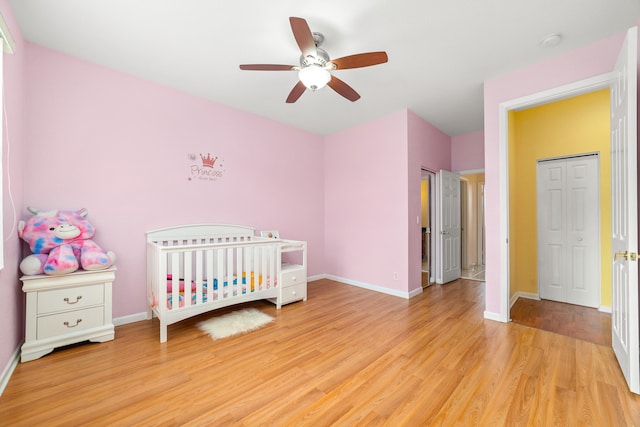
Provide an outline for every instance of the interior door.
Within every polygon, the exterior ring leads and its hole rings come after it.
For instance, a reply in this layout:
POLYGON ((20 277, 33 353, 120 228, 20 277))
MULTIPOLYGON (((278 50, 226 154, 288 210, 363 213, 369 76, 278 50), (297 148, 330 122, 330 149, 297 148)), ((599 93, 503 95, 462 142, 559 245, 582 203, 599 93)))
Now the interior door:
POLYGON ((485 253, 485 221, 484 217, 485 207, 485 202, 484 191, 485 185, 484 181, 478 183, 478 227, 477 225, 478 233, 478 263, 483 271, 486 264, 485 253))
POLYGON ((540 298, 597 308, 600 304, 600 273, 599 208, 600 204, 598 171, 599 165, 597 154, 586 154, 578 157, 537 161, 537 198, 538 284, 540 298))
POLYGON ((440 222, 441 226, 440 233, 440 256, 441 267, 442 283, 447 283, 461 277, 461 240, 460 242, 461 232, 460 191, 460 179, 458 174, 448 171, 440 170, 439 175, 440 193, 440 222))
POLYGON ((434 271, 432 267, 433 263, 431 236, 431 231, 433 227, 432 223, 434 215, 432 214, 433 210, 433 183, 435 175, 431 172, 422 170, 421 187, 421 205, 422 243, 422 264, 421 268, 422 282, 423 287, 430 286, 434 271))
POLYGON ((615 77, 611 87, 611 158, 612 180, 612 256, 613 260, 612 297, 612 342, 614 351, 629 387, 632 392, 640 395, 640 361, 638 313, 638 265, 636 261, 638 240, 637 193, 637 44, 638 37, 637 26, 629 30, 618 58, 614 72, 615 77))

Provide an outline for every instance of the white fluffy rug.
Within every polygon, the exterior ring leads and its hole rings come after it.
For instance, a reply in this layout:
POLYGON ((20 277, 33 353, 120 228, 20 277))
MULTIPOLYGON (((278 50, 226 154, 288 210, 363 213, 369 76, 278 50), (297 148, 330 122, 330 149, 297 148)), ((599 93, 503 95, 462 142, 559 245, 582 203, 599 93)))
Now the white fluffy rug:
POLYGON ((256 309, 251 308, 232 312, 200 322, 197 325, 200 329, 208 333, 214 340, 252 331, 261 327, 274 320, 274 318, 256 309))

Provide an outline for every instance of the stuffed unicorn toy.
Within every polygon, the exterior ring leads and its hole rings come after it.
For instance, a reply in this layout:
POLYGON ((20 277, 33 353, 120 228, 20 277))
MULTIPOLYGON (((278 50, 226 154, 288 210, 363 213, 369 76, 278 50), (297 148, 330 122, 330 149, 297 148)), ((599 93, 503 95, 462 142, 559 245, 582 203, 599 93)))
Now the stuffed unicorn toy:
POLYGON ((111 251, 104 251, 92 240, 95 230, 86 218, 87 210, 83 209, 75 211, 43 211, 33 208, 27 208, 34 216, 25 221, 20 221, 18 225, 18 234, 29 246, 33 253, 20 262, 20 270, 26 275, 46 274, 51 275, 59 275, 71 273, 81 268, 88 271, 108 269, 115 261, 115 254, 111 251))

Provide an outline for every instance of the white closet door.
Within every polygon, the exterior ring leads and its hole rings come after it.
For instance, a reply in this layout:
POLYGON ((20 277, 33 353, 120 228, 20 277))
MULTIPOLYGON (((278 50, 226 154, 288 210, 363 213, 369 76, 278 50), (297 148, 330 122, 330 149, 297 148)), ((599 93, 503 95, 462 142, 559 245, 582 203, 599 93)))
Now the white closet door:
POLYGON ((564 190, 566 177, 566 166, 564 162, 547 162, 537 164, 537 229, 538 241, 537 245, 538 261, 538 286, 540 298, 564 302, 566 298, 563 274, 564 269, 567 264, 565 243, 566 225, 566 199, 564 190))
POLYGON ((600 306, 601 271, 600 266, 600 226, 599 169, 598 156, 586 157, 567 160, 567 183, 566 187, 567 195, 567 234, 566 238, 569 263, 572 268, 568 273, 567 290, 567 302, 574 304, 596 308, 600 306))
POLYGON ((538 282, 540 298, 598 308, 600 299, 599 199, 598 156, 586 156, 574 158, 539 162, 537 173, 538 282))

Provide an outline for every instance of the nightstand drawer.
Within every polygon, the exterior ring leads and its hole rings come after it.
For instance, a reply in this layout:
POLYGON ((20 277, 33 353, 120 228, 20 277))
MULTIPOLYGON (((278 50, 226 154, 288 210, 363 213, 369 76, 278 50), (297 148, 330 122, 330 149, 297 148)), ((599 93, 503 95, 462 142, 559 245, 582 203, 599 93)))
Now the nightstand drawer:
POLYGON ((295 285, 303 283, 306 283, 307 279, 306 274, 306 268, 298 268, 294 269, 282 269, 282 281, 281 286, 285 287, 288 286, 295 285))
POLYGON ((104 307, 95 307, 87 309, 78 310, 52 315, 39 317, 37 320, 37 339, 42 339, 84 330, 104 325, 104 307))
POLYGON ((298 285, 284 287, 281 289, 282 297, 281 304, 287 304, 294 301, 303 300, 307 298, 307 287, 306 282, 298 285))
POLYGON ((38 291, 37 314, 44 314, 67 310, 74 310, 96 305, 100 305, 104 303, 104 291, 103 284, 95 284, 97 285, 84 286, 46 291, 38 291))

